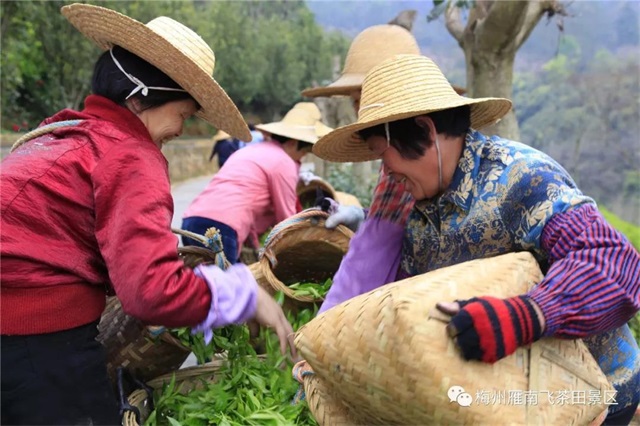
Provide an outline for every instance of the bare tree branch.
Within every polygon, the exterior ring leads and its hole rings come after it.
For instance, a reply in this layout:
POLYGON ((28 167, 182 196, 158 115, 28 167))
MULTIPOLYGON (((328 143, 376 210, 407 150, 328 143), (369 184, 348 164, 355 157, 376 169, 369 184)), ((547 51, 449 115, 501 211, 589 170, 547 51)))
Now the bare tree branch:
MULTIPOLYGON (((517 35, 527 11, 530 1, 497 1, 490 4, 490 8, 485 19, 479 20, 475 32, 478 44, 477 48, 490 51, 502 50, 513 43, 514 39, 517 35)), ((475 12, 479 15, 483 10, 479 10, 475 12)))
POLYGON ((476 0, 475 4, 475 8, 477 13, 477 20, 481 20, 485 19, 488 15, 494 1, 492 0, 476 0))
POLYGON ((462 22, 461 9, 454 5, 452 5, 446 8, 445 15, 445 24, 447 29, 452 36, 457 40, 459 44, 462 44, 464 31, 465 28, 463 22, 462 22))
POLYGON ((411 33, 417 13, 417 10, 402 10, 395 18, 388 22, 389 25, 397 25, 402 27, 406 29, 411 33))
POLYGON ((564 10, 557 0, 537 0, 530 2, 529 7, 528 6, 523 23, 518 33, 515 38, 515 47, 517 49, 525 42, 544 14, 546 13, 551 16, 556 13, 564 14, 564 10))

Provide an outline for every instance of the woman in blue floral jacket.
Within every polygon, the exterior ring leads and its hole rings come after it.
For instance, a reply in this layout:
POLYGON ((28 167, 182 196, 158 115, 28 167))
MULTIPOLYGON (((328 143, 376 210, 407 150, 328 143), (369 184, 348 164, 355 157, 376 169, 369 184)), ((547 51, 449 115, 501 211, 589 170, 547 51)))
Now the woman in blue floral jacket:
POLYGON ((630 243, 604 220, 595 203, 578 189, 569 174, 554 160, 531 147, 495 136, 489 138, 474 129, 495 123, 509 111, 511 102, 501 98, 470 99, 457 95, 437 66, 428 58, 416 55, 399 55, 375 67, 364 80, 358 122, 335 130, 317 142, 313 153, 329 161, 366 161, 381 158, 386 172, 417 200, 413 209, 405 209, 392 194, 372 212, 359 231, 360 235, 343 261, 321 311, 386 283, 465 261, 520 251, 532 251, 546 276, 530 293, 507 299, 480 297, 462 301, 442 301, 437 308, 452 316, 448 328, 465 358, 494 362, 514 352, 518 346, 527 345, 545 336, 584 339, 595 359, 617 391, 616 404, 610 406, 605 424, 628 424, 640 401, 640 351, 626 323, 640 308, 640 256, 630 243))

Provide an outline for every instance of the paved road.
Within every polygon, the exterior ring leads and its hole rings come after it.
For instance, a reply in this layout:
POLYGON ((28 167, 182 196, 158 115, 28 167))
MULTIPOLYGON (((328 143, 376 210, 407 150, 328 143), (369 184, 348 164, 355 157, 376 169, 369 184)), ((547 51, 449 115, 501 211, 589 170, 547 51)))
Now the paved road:
POLYGON ((206 186, 214 175, 209 175, 190 179, 172 186, 172 194, 174 201, 174 216, 172 222, 172 227, 176 228, 180 228, 182 220, 182 215, 189 205, 206 186))

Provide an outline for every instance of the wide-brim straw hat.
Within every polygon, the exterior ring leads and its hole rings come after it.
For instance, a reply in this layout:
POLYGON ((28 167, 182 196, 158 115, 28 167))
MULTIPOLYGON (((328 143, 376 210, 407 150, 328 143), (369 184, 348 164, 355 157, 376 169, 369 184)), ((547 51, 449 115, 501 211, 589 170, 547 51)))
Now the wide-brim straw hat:
POLYGON ((355 132, 384 123, 427 114, 438 111, 469 105, 471 110, 471 127, 478 129, 497 122, 510 110, 512 104, 508 99, 498 98, 469 98, 458 95, 434 62, 425 56, 415 55, 397 55, 374 68, 366 77, 363 83, 362 94, 357 123, 338 128, 320 139, 313 147, 313 153, 323 159, 336 162, 357 162, 374 160, 379 157, 370 151, 367 144, 355 132))
POLYGON ((231 138, 231 137, 227 132, 220 130, 213 136, 213 142, 217 142, 223 140, 225 140, 231 138))
MULTIPOLYGON (((86 4, 73 4, 62 7, 61 12, 75 28, 105 51, 116 45, 136 55, 158 68, 185 90, 197 101, 201 108, 196 115, 219 129, 225 130, 231 135, 245 141, 251 141, 250 131, 242 116, 231 99, 212 77, 215 65, 214 52, 200 36, 184 25, 168 17, 158 17, 145 24, 110 9, 86 4)), ((134 76, 140 79, 144 82, 144 76, 134 76)))
MULTIPOLYGON (((350 46, 345 59, 345 64, 341 76, 335 81, 324 87, 309 88, 302 91, 302 95, 308 97, 325 97, 341 95, 349 96, 352 92, 360 90, 366 74, 378 64, 398 54, 421 54, 420 49, 413 34, 401 26, 385 24, 386 25, 376 25, 365 29, 355 37, 350 46)), ((465 93, 465 89, 453 86, 455 91, 460 94, 465 93)))
POLYGON ((254 127, 265 132, 308 143, 313 144, 321 137, 334 130, 321 122, 321 114, 318 108, 314 103, 308 102, 300 102, 293 107, 284 117, 281 121, 258 125, 254 127))

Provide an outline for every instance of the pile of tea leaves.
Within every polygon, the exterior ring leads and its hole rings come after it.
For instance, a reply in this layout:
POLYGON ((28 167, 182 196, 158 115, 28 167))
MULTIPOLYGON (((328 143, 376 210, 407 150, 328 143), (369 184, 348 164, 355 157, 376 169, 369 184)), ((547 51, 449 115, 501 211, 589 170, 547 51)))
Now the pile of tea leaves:
MULTIPOLYGON (((214 332, 214 341, 206 346, 202 340, 191 349, 200 351, 196 358, 210 359, 216 351, 226 353, 227 360, 218 371, 215 382, 202 382, 202 386, 185 393, 181 393, 181 385, 175 379, 154 392, 155 409, 146 420, 145 425, 153 426, 158 425, 184 426, 207 425, 231 426, 258 425, 317 425, 309 411, 305 400, 295 404, 291 404, 300 384, 291 375, 292 361, 280 353, 278 337, 271 331, 262 329, 259 338, 265 348, 265 354, 259 357, 253 347, 247 326, 229 326, 214 332)), ((317 312, 317 305, 310 308, 300 310, 296 313, 288 312, 287 317, 295 330, 314 318, 317 312)), ((202 336, 188 336, 181 332, 186 341, 202 339, 202 336)), ((282 294, 276 294, 276 300, 284 298, 282 294)))
POLYGON ((328 292, 332 284, 332 278, 328 278, 323 283, 301 282, 295 283, 287 286, 289 289, 293 291, 294 295, 299 297, 302 296, 307 296, 317 300, 323 300, 328 292))

